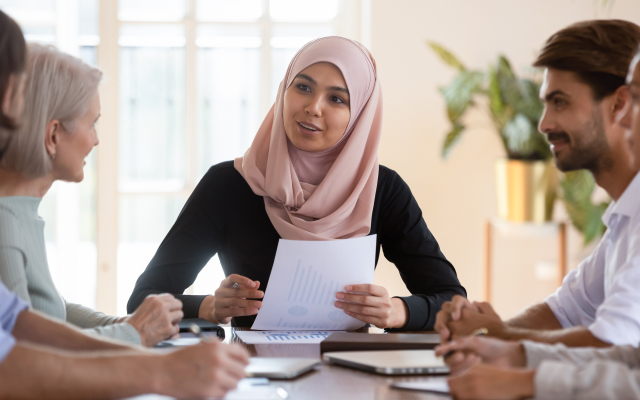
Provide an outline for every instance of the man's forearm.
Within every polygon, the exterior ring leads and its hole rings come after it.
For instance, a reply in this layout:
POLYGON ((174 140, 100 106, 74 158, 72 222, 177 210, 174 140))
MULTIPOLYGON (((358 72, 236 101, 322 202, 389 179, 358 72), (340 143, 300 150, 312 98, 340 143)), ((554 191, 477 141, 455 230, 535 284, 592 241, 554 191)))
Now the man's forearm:
POLYGON ((76 356, 71 353, 63 353, 37 346, 18 343, 0 365, 0 398, 55 399, 99 399, 128 397, 156 391, 158 378, 150 372, 155 369, 157 371, 159 355, 134 351, 119 351, 102 355, 76 356))
POLYGON ((563 328, 555 315, 549 306, 545 303, 538 303, 524 310, 511 319, 505 322, 509 327, 520 328, 535 330, 558 330, 563 328))
POLYGON ((611 344, 602 341, 596 337, 585 327, 577 327, 555 330, 536 330, 510 327, 499 335, 500 338, 506 340, 529 340, 537 342, 550 344, 561 343, 569 347, 610 347, 611 344))
POLYGON ((83 333, 79 330, 63 322, 59 322, 34 311, 25 310, 18 317, 12 333, 15 338, 19 341, 25 341, 66 350, 125 350, 132 348, 128 346, 108 339, 97 339, 83 333))
POLYGON ((510 320, 506 321, 507 328, 496 336, 506 340, 522 340, 526 339, 543 343, 562 343, 570 347, 609 347, 611 344, 604 342, 597 338, 585 327, 575 327, 564 329, 551 309, 546 303, 539 303, 523 311, 510 320))

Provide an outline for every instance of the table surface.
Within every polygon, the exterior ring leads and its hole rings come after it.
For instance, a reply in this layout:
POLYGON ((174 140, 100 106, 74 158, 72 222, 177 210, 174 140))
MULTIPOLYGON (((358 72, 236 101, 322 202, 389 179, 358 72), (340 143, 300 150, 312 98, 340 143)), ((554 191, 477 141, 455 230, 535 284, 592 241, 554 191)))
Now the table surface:
MULTIPOLYGON (((423 380, 430 379, 428 375, 414 376, 383 376, 330 364, 323 360, 321 365, 314 370, 293 380, 271 380, 270 385, 283 387, 289 394, 289 399, 294 400, 337 399, 362 400, 393 400, 397 399, 416 400, 444 400, 450 397, 423 392, 395 389, 390 387, 391 383, 423 380)), ((261 344, 249 345, 244 343, 234 334, 234 330, 249 330, 246 328, 225 328, 225 343, 240 343, 248 350, 251 356, 266 357, 299 357, 320 358, 320 344, 261 344)), ((368 328, 371 334, 386 334, 382 330, 375 328, 368 328)))
MULTIPOLYGON (((433 378, 427 375, 399 376, 383 376, 330 364, 324 361, 314 370, 291 380, 270 380, 269 386, 280 387, 286 390, 289 395, 288 400, 398 400, 448 400, 449 396, 416 391, 394 389, 389 386, 397 382, 422 381, 433 378)), ((246 328, 239 328, 225 327, 225 343, 239 343, 247 349, 252 357, 291 357, 320 358, 320 344, 245 344, 233 332, 243 330, 250 330, 246 328)), ((170 398, 163 396, 147 395, 133 398, 129 400, 165 400, 170 398)), ((383 330, 375 328, 366 328, 357 331, 375 334, 385 334, 383 330)), ((190 333, 183 333, 180 337, 196 337, 190 333)), ((406 333, 426 333, 424 332, 402 332, 406 333)))

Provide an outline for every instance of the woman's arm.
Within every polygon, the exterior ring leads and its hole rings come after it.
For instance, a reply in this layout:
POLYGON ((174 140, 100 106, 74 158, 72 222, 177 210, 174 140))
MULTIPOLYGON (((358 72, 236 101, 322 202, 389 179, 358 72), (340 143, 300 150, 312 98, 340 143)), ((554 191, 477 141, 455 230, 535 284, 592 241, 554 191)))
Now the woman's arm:
POLYGON ((118 318, 113 316, 109 316, 103 313, 82 305, 74 303, 70 303, 65 301, 65 305, 67 317, 67 322, 71 323, 83 329, 101 326, 107 326, 116 323, 118 318))
POLYGON ((13 329, 12 334, 18 341, 27 341, 36 344, 53 347, 64 350, 80 351, 83 350, 121 350, 130 349, 131 347, 117 341, 105 340, 101 340, 83 333, 78 329, 68 324, 62 323, 56 320, 36 311, 26 310, 19 314, 13 329))
POLYGON ((459 281, 454 268, 441 251, 437 241, 428 228, 423 218, 421 210, 407 185, 396 172, 387 169, 385 182, 379 182, 384 188, 380 202, 378 240, 382 247, 385 257, 397 267, 404 282, 413 296, 401 297, 407 306, 408 318, 403 330, 432 330, 437 313, 444 302, 450 300, 456 294, 466 296, 466 291, 459 281))
POLYGON ((197 318, 200 305, 206 296, 198 295, 184 295, 184 290, 193 284, 199 272, 217 252, 224 236, 223 221, 225 195, 224 182, 221 167, 224 163, 212 167, 199 183, 187 201, 173 226, 159 247, 155 255, 145 270, 138 279, 127 306, 128 313, 132 313, 137 309, 147 296, 151 294, 170 293, 183 302, 184 318, 197 318))
POLYGON ((107 315, 79 304, 65 302, 66 310, 67 322, 84 329, 87 332, 137 345, 142 344, 140 335, 134 327, 127 323, 116 323, 118 318, 107 315))

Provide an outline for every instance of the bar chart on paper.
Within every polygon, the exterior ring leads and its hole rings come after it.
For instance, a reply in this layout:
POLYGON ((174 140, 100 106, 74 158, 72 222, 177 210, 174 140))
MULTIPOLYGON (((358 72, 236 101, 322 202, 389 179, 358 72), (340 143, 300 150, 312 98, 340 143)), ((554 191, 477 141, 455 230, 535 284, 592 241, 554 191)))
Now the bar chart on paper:
POLYGON ((333 331, 236 331, 235 334, 246 344, 286 343, 293 344, 316 344, 327 338, 333 331))
POLYGON ((280 240, 264 300, 252 329, 269 330, 347 330, 360 328, 364 323, 345 314, 343 310, 335 307, 336 293, 343 290, 345 285, 356 284, 373 283, 376 237, 374 235, 361 238, 321 242, 280 240))
POLYGON ((335 300, 336 293, 341 290, 340 281, 329 280, 327 281, 323 280, 323 275, 318 269, 314 270, 313 266, 301 267, 302 260, 298 260, 296 267, 287 297, 287 303, 292 305, 287 307, 287 312, 291 318, 283 317, 279 318, 276 327, 280 329, 292 328, 301 329, 321 329, 323 324, 324 329, 336 330, 334 329, 340 329, 340 323, 350 318, 342 311, 332 306, 335 300), (325 323, 314 324, 305 322, 300 323, 298 317, 303 317, 309 314, 309 310, 315 306, 319 306, 326 307, 331 305, 333 309, 327 313, 327 318, 331 321, 336 322, 327 327, 325 323))

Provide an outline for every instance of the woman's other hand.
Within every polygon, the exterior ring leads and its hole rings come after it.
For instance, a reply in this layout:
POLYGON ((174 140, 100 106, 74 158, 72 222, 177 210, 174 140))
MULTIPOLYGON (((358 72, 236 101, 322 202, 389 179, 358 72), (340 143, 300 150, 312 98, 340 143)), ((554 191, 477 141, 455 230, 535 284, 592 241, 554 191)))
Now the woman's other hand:
POLYGON ((170 339, 176 336, 179 332, 178 322, 183 319, 182 302, 170 294, 160 294, 158 295, 149 295, 133 314, 121 318, 116 321, 118 323, 125 322, 134 327, 139 334, 143 346, 152 347, 164 340, 170 339))
POLYGON ((232 317, 241 316, 255 315, 262 306, 262 301, 252 300, 250 299, 262 299, 264 296, 264 292, 259 290, 260 282, 236 274, 232 274, 222 281, 219 288, 215 292, 214 296, 207 296, 200 306, 199 317, 221 324, 225 324, 230 322, 232 317), (233 285, 238 284, 236 289, 233 285))
POLYGON ((390 298, 386 289, 383 287, 371 284, 365 284, 361 285, 349 285, 344 288, 345 292, 338 292, 335 297, 339 300, 334 303, 335 307, 343 309, 346 314, 352 317, 380 328, 401 328, 407 323, 408 313, 404 301, 398 298, 390 298))

